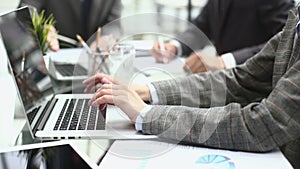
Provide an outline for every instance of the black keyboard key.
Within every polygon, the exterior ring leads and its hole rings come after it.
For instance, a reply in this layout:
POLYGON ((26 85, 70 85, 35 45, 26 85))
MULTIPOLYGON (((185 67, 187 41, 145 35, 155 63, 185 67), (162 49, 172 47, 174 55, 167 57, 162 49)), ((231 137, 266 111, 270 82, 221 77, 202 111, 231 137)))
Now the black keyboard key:
POLYGON ((72 100, 67 99, 64 104, 56 123, 54 127, 54 130, 86 130, 104 130, 105 128, 105 120, 106 110, 102 111, 99 110, 98 107, 92 107, 88 105, 88 103, 89 99, 78 99, 78 101, 75 99, 70 99, 72 100))
POLYGON ((69 124, 73 111, 76 100, 75 99, 71 99, 70 103, 69 104, 68 108, 63 119, 62 123, 60 127, 60 130, 67 130, 69 124))
POLYGON ((97 122, 96 126, 96 130, 103 130, 105 129, 106 117, 106 108, 103 110, 98 110, 98 114, 96 124, 97 122))
POLYGON ((39 107, 35 108, 30 112, 27 114, 27 117, 30 124, 32 123, 37 113, 41 107, 40 105, 39 107))
POLYGON ((68 104, 69 100, 68 98, 65 102, 63 107, 58 118, 54 127, 54 130, 58 130, 59 127, 65 112, 65 110, 68 104))
POLYGON ((76 130, 77 128, 77 127, 79 120, 80 116, 83 103, 84 100, 83 99, 79 99, 77 103, 76 108, 75 108, 73 116, 71 120, 70 127, 69 125, 69 130, 76 130))
POLYGON ((81 116, 79 125, 80 125, 78 129, 81 130, 85 130, 86 128, 86 126, 88 119, 90 106, 88 104, 89 99, 85 99, 84 108, 83 106, 82 114, 81 116))
POLYGON ((96 120, 98 107, 92 106, 94 107, 91 107, 90 115, 89 118, 88 123, 87 130, 94 130, 95 128, 96 122, 95 122, 97 119, 96 120))

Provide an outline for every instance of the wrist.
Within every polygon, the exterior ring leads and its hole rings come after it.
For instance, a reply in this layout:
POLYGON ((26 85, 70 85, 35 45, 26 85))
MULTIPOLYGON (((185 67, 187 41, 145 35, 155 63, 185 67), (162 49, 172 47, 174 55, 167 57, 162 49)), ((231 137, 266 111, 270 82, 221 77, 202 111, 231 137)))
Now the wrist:
POLYGON ((134 111, 131 112, 135 112, 133 114, 129 116, 130 119, 133 124, 135 124, 138 116, 140 116, 140 114, 148 105, 146 103, 142 102, 141 104, 136 104, 136 106, 134 110, 134 111))
POLYGON ((146 86, 141 86, 143 87, 138 87, 136 90, 136 91, 142 100, 145 101, 151 102, 151 97, 149 88, 146 86))
POLYGON ((221 69, 225 69, 226 67, 224 61, 222 57, 219 56, 217 57, 219 62, 220 66, 221 69))

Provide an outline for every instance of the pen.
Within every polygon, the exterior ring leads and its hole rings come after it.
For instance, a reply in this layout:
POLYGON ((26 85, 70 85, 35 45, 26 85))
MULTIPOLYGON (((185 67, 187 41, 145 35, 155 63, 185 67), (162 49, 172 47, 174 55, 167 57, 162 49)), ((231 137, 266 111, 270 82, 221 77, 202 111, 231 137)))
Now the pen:
MULTIPOLYGON (((96 33, 96 41, 95 39, 96 43, 96 47, 95 52, 99 54, 100 57, 101 53, 101 50, 99 44, 100 43, 101 29, 99 26, 96 33)), ((93 63, 92 70, 92 74, 94 74, 96 70, 96 55, 97 55, 96 53, 93 57, 93 63)))
POLYGON ((78 40, 83 46, 86 50, 87 50, 88 54, 92 54, 93 53, 89 47, 81 37, 80 35, 76 35, 76 36, 78 40))
POLYGON ((165 47, 164 42, 162 38, 163 37, 159 37, 158 41, 160 48, 160 50, 164 52, 165 51, 165 47))
POLYGON ((57 35, 57 39, 62 41, 65 42, 66 42, 72 45, 77 46, 78 46, 78 42, 75 40, 65 36, 58 34, 57 35))
POLYGON ((164 42, 162 37, 159 37, 158 41, 160 48, 161 54, 162 60, 163 58, 163 63, 168 63, 168 59, 165 55, 166 52, 164 42))
POLYGON ((101 52, 99 44, 100 44, 101 30, 101 29, 99 26, 96 33, 96 50, 97 52, 101 52))
POLYGON ((26 55, 24 50, 22 57, 21 68, 22 73, 25 69, 25 67, 26 55))

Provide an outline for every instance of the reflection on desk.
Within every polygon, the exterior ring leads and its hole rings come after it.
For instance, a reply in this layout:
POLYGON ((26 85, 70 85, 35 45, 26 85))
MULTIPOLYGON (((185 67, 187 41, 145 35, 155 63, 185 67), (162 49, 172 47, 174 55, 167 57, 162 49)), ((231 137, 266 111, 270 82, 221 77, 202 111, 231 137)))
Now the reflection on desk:
MULTIPOLYGON (((88 155, 88 156, 93 162, 97 163, 103 158, 113 141, 114 140, 104 139, 69 139, 68 142, 72 143, 72 145, 76 146, 82 152, 88 155)), ((43 140, 33 139, 32 137, 28 130, 29 130, 25 124, 25 119, 15 119, 16 124, 17 124, 14 129, 16 134, 15 140, 12 139, 11 146, 21 145, 30 144, 36 143, 47 142, 46 140, 42 141, 43 140)))

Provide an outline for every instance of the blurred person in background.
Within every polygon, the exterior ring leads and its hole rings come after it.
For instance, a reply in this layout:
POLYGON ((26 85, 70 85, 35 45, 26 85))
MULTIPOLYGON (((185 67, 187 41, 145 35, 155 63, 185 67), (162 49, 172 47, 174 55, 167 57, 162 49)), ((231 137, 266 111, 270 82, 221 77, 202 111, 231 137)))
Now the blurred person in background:
POLYGON ((177 40, 172 40, 164 44, 164 49, 160 49, 160 43, 156 42, 153 47, 152 54, 155 58, 157 62, 167 63, 178 56, 187 56, 184 67, 187 70, 193 73, 202 72, 209 70, 231 68, 243 63, 249 58, 261 50, 265 43, 274 35, 282 29, 288 15, 288 11, 294 6, 294 0, 270 0, 266 1, 256 0, 248 0, 244 1, 236 0, 209 0, 196 19, 192 21, 193 26, 188 27, 186 31, 176 37, 177 40), (197 51, 193 51, 190 47, 200 49, 207 45, 203 40, 198 38, 197 33, 199 29, 205 34, 215 47, 217 52, 218 57, 211 57, 197 51))

